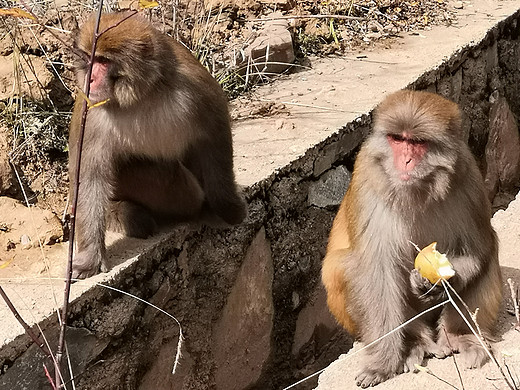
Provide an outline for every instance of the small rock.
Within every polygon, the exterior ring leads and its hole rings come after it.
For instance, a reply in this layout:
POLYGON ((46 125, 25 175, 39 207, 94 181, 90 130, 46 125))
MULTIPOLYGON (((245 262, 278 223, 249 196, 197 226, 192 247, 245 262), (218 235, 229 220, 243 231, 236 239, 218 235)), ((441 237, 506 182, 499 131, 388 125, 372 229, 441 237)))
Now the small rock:
POLYGON ((454 8, 457 9, 463 9, 464 7, 463 2, 461 1, 456 1, 453 5, 454 8))
MULTIPOLYGON (((291 33, 288 28, 288 23, 284 20, 274 20, 266 23, 265 27, 258 31, 258 35, 250 45, 243 50, 245 56, 238 66, 242 75, 248 72, 253 73, 263 73, 267 74, 280 73, 291 67, 295 59, 291 33)), ((281 12, 276 12, 267 16, 267 19, 281 16, 281 12)))
POLYGON ((12 250, 16 248, 16 244, 13 242, 14 241, 8 240, 6 247, 6 249, 7 251, 12 250))
POLYGON ((12 168, 9 162, 8 140, 6 135, 8 130, 3 127, 0 127, 0 195, 7 195, 12 196, 16 194, 16 178, 12 168))
POLYGON ((25 234, 20 237, 20 242, 22 246, 22 249, 29 249, 32 247, 32 243, 30 237, 27 235, 25 234))

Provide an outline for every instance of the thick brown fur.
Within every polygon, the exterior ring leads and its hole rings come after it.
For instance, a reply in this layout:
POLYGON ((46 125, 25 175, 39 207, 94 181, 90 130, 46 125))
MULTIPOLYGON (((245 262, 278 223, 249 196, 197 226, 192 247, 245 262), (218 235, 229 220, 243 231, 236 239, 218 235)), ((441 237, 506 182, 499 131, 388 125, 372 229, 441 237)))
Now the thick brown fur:
MULTIPOLYGON (((449 281, 472 311, 479 307, 478 323, 486 338, 491 342, 502 295, 502 286, 498 258, 498 245, 496 235, 490 223, 491 209, 477 165, 463 137, 458 105, 435 94, 405 90, 392 94, 383 101, 376 110, 373 130, 358 154, 351 183, 334 221, 322 270, 322 279, 327 291, 328 306, 340 324, 366 344, 389 332, 421 311, 447 298, 441 285, 428 292, 432 285, 413 270, 416 251, 410 241, 422 248, 436 240, 439 252, 445 253, 457 272, 449 281), (389 136, 403 133, 427 145, 427 152, 411 173, 411 180, 401 181, 395 170, 389 136)), ((457 351, 464 354, 468 367, 478 367, 486 361, 486 354, 459 315, 450 304, 428 316, 423 317, 383 339, 369 348, 366 366, 355 380, 363 388, 375 385, 405 371, 414 370, 414 363, 420 364, 427 355, 443 357, 457 351)))
MULTIPOLYGON (((88 111, 83 149, 76 226, 77 247, 74 259, 74 277, 82 278, 90 276, 106 268, 105 230, 107 226, 137 237, 145 237, 154 233, 158 223, 167 220, 201 220, 231 225, 240 223, 246 216, 245 203, 237 191, 233 170, 231 129, 226 97, 218 84, 192 54, 180 44, 158 31, 140 16, 134 15, 121 22, 128 14, 122 13, 102 15, 99 31, 115 26, 100 36, 95 55, 90 97, 95 102, 109 99, 107 102, 88 111)), ((69 143, 71 190, 74 186, 75 165, 83 99, 79 97, 76 102, 70 128, 69 143)), ((77 49, 90 56, 94 29, 94 17, 90 17, 78 34, 75 43, 77 49)), ((79 86, 83 89, 88 63, 80 61, 75 68, 79 86)))

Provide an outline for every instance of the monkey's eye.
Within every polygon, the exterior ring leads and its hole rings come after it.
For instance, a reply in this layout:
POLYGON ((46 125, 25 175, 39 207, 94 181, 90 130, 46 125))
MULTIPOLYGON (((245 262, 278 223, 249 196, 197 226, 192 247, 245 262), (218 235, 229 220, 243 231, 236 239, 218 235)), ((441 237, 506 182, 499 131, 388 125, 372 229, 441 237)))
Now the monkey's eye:
POLYGON ((406 140, 406 138, 399 134, 387 134, 388 139, 395 142, 402 142, 406 140))
POLYGON ((409 140, 410 144, 415 145, 422 145, 426 144, 426 141, 421 139, 411 139, 409 140))
POLYGON ((101 56, 96 56, 94 61, 104 65, 104 64, 108 64, 110 62, 108 58, 101 56))

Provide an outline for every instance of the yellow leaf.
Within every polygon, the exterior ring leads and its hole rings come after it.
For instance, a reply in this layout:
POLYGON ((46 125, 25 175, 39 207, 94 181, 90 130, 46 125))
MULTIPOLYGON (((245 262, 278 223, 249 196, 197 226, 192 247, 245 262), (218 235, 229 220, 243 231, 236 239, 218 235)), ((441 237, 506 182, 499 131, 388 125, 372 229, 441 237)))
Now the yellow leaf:
POLYGON ((434 242, 429 245, 420 251, 415 260, 415 267, 423 277, 427 278, 430 282, 435 284, 441 279, 447 280, 455 274, 455 271, 445 255, 437 251, 436 248, 437 242, 434 242))
POLYGON ((154 8, 159 6, 159 4, 157 1, 149 0, 139 0, 138 3, 140 8, 145 9, 150 8, 154 8))
POLYGON ((78 96, 86 101, 88 109, 94 108, 106 104, 106 103, 111 100, 109 98, 95 103, 92 102, 82 90, 78 88, 77 91, 78 96))
POLYGON ((0 269, 6 268, 13 260, 15 258, 11 258, 10 260, 5 262, 2 264, 0 264, 0 269))
POLYGON ((32 20, 36 20, 36 18, 31 14, 25 11, 18 8, 13 8, 7 9, 3 8, 1 9, 0 10, 0 15, 6 16, 10 16, 22 18, 28 18, 32 20))
POLYGON ((105 104, 109 101, 111 100, 108 98, 106 99, 93 104, 89 105, 89 109, 92 108, 98 107, 105 104))
POLYGON ((87 102, 87 106, 90 107, 92 106, 92 102, 91 101, 85 93, 79 88, 77 90, 78 95, 87 102))

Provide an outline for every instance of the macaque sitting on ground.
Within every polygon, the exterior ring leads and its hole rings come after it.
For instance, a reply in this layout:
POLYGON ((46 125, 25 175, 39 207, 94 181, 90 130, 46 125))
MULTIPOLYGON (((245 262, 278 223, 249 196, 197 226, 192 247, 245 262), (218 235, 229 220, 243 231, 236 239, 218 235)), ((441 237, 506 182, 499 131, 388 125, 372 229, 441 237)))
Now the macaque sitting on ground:
MULTIPOLYGON (((76 225, 76 251, 73 262, 73 277, 84 278, 106 270, 105 229, 109 227, 135 237, 147 237, 155 232, 158 224, 163 221, 209 221, 219 224, 232 225, 240 223, 246 216, 245 202, 238 193, 234 178, 232 140, 227 100, 220 86, 186 48, 171 38, 159 32, 140 16, 134 15, 122 21, 128 14, 116 13, 102 15, 99 32, 113 26, 99 37, 90 80, 90 101, 101 104, 88 110, 82 155, 76 225)), ((76 36, 75 47, 86 55, 76 66, 77 84, 82 88, 85 81, 95 28, 95 17, 91 17, 76 36)), ((71 190, 75 185, 75 165, 83 99, 77 97, 70 128, 70 166, 71 190)))
MULTIPOLYGON (((463 137, 459 110, 456 104, 436 94, 404 90, 388 96, 376 109, 373 132, 363 144, 356 160, 352 180, 334 221, 322 270, 322 280, 326 288, 328 306, 340 324, 364 343, 368 344, 391 331, 420 312, 447 298, 442 284, 434 285, 413 269, 417 252, 412 243, 422 248, 437 240, 437 251, 446 254, 456 273, 449 281, 472 312, 478 308, 478 323, 486 341, 492 341, 494 327, 502 297, 502 286, 499 266, 497 237, 490 223, 491 209, 476 162, 463 137)), ((454 352, 462 352, 468 367, 479 367, 487 360, 487 353, 450 303, 435 311, 418 319, 369 347, 365 367, 356 377, 357 385, 364 388, 376 385, 400 373, 414 370, 414 364, 421 364, 426 356, 444 357, 454 352)))

